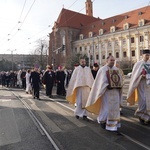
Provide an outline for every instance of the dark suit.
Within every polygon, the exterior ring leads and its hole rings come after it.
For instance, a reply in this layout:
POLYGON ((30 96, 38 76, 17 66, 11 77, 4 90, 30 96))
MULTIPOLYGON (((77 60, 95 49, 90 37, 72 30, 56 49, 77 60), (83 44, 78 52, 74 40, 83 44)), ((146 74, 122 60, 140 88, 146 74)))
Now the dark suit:
POLYGON ((52 71, 47 70, 44 74, 43 77, 43 82, 46 86, 46 94, 47 96, 51 96, 52 94, 52 89, 54 84, 55 78, 55 73, 52 71))
POLYGON ((38 100, 39 99, 39 95, 40 85, 40 74, 38 72, 34 71, 32 72, 31 73, 30 80, 32 87, 33 91, 33 95, 34 99, 36 96, 38 100))
POLYGON ((66 91, 64 85, 65 78, 65 74, 64 71, 57 71, 56 75, 57 87, 57 95, 61 95, 65 96, 66 95, 66 91))

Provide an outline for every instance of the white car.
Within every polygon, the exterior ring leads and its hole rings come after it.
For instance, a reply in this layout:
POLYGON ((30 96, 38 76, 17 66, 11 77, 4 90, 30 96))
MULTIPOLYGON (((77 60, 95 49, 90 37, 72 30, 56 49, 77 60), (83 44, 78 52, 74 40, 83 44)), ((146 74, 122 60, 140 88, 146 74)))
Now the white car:
POLYGON ((131 72, 126 75, 130 78, 131 78, 132 74, 132 72, 131 72))

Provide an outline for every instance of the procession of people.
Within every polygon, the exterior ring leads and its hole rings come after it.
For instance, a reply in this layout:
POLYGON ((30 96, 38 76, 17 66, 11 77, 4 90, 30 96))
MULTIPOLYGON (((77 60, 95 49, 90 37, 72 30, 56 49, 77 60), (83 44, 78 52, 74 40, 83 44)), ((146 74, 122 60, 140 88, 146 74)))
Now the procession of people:
MULTIPOLYGON (((34 69, 23 70, 6 72, 2 71, 0 74, 1 83, 2 87, 21 88, 25 90, 26 94, 32 94, 33 99, 41 100, 40 95, 40 91, 42 87, 45 91, 45 95, 53 99, 53 90, 56 86, 56 95, 66 97, 67 101, 75 106, 74 112, 74 116, 78 119, 82 118, 84 121, 89 121, 88 113, 94 113, 97 117, 97 121, 103 129, 109 131, 118 133, 118 129, 121 127, 121 123, 120 116, 123 112, 119 110, 122 108, 123 94, 124 74, 120 67, 119 61, 115 60, 115 56, 109 55, 106 60, 106 64, 100 67, 98 63, 93 63, 93 67, 91 68, 87 66, 87 63, 84 57, 80 57, 79 61, 79 65, 75 65, 73 70, 69 70, 62 66, 58 66, 57 70, 54 70, 53 66, 47 65, 45 70, 40 71, 38 66, 35 66, 34 69)), ((150 50, 148 49, 143 50, 143 55, 142 60, 134 64, 131 77, 127 95, 127 101, 130 105, 134 105, 138 102, 138 107, 134 115, 139 118, 139 122, 143 125, 147 125, 150 124, 150 50)))

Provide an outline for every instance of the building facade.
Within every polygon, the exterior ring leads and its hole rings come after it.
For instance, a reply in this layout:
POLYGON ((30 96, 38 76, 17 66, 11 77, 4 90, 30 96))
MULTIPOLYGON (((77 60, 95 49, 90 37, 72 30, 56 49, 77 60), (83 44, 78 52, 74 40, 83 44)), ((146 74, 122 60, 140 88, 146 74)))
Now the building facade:
POLYGON ((47 59, 48 59, 46 55, 42 55, 43 63, 41 63, 41 55, 33 55, 17 54, 0 54, 0 62, 5 60, 6 61, 12 62, 12 63, 16 65, 17 69, 28 69, 32 68, 36 65, 40 67, 41 67, 41 64, 43 64, 43 69, 45 69, 47 64, 47 59))
POLYGON ((131 62, 131 68, 133 64, 141 59, 141 51, 144 49, 150 48, 150 41, 149 43, 150 37, 150 6, 143 7, 132 11, 108 18, 104 19, 96 18, 93 17, 93 9, 91 0, 87 0, 85 4, 86 6, 86 15, 75 12, 68 10, 63 9, 54 26, 53 30, 50 34, 50 45, 49 49, 50 63, 51 63, 57 66, 60 65, 66 65, 68 58, 78 53, 85 54, 89 57, 90 66, 91 65, 96 62, 101 66, 105 64, 106 58, 108 55, 112 55, 118 60, 124 62, 131 62))

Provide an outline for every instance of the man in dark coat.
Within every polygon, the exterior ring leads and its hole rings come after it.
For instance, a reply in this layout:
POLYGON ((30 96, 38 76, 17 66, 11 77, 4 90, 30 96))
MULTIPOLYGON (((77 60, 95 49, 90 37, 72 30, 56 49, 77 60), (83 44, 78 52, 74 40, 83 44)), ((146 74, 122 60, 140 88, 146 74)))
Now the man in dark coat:
POLYGON ((38 72, 38 68, 36 67, 35 66, 34 71, 31 72, 30 80, 31 86, 32 84, 33 94, 33 95, 34 100, 36 96, 37 99, 41 99, 39 97, 40 83, 40 73, 38 72))
POLYGON ((47 68, 47 69, 44 74, 43 77, 43 84, 47 85, 46 86, 46 95, 50 97, 51 99, 52 95, 52 90, 55 80, 55 74, 52 70, 52 67, 48 65, 47 68))
POLYGON ((64 84, 65 80, 65 73, 62 66, 58 67, 59 70, 56 72, 56 76, 57 88, 57 95, 65 96, 66 95, 65 84, 64 86, 65 82, 64 84))
POLYGON ((91 71, 92 71, 93 78, 95 79, 98 71, 99 69, 99 65, 96 63, 94 63, 93 68, 91 71))
POLYGON ((26 74, 26 71, 23 69, 21 74, 22 86, 23 89, 26 89, 26 76, 25 78, 26 74))

